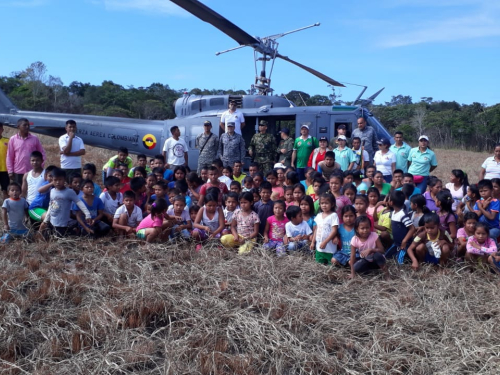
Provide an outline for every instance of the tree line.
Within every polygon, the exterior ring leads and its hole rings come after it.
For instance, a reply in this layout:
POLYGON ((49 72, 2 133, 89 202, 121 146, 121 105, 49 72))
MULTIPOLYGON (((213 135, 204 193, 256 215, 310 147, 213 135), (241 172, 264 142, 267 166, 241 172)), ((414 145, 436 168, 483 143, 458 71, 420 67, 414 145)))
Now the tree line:
MULTIPOLYGON (((43 62, 34 62, 24 70, 13 73, 9 76, 0 76, 0 87, 18 107, 24 110, 109 116, 158 120, 175 118, 174 101, 186 92, 196 95, 234 94, 239 95, 248 94, 246 90, 200 89, 172 89, 168 84, 154 83, 147 87, 126 87, 107 80, 98 85, 74 81, 65 86, 60 78, 48 74, 47 68, 43 62)), ((391 133, 397 130, 403 131, 407 140, 416 139, 421 133, 431 137, 433 147, 462 148, 479 151, 489 149, 496 143, 500 142, 500 104, 489 106, 476 102, 469 104, 437 100, 431 97, 425 97, 415 100, 410 96, 396 95, 387 103, 376 105, 370 105, 370 109, 391 133)), ((330 96, 320 95, 311 95, 301 91, 293 90, 283 96, 300 106, 335 105, 349 105, 353 102, 343 101, 333 92, 330 96)))

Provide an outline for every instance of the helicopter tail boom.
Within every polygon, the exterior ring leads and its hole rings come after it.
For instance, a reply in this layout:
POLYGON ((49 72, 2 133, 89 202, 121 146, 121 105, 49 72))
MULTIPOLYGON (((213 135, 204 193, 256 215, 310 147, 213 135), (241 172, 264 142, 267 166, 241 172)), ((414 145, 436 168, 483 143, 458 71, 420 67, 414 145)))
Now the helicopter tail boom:
POLYGON ((4 92, 0 89, 0 114, 10 114, 14 112, 14 113, 18 111, 18 109, 11 101, 4 92))

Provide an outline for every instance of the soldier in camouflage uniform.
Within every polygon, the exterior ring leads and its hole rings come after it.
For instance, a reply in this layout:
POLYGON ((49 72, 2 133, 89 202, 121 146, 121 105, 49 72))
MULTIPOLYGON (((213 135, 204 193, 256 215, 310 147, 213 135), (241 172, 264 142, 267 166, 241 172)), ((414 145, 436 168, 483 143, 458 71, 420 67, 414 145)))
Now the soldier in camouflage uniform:
POLYGON ((274 136, 266 133, 267 129, 268 122, 262 119, 259 123, 259 133, 255 134, 252 138, 250 143, 249 152, 250 155, 259 166, 259 170, 265 173, 273 169, 274 163, 276 144, 274 136))
POLYGON ((224 167, 229 166, 233 168, 234 162, 238 161, 243 162, 246 153, 245 144, 244 140, 240 134, 235 133, 235 122, 228 122, 226 125, 226 133, 223 133, 220 139, 219 143, 219 147, 218 154, 223 163, 224 167))
POLYGON ((283 164, 287 167, 291 166, 291 161, 293 150, 294 143, 294 139, 289 136, 290 129, 284 128, 280 131, 281 139, 278 147, 276 151, 278 155, 278 162, 283 164))
POLYGON ((195 142, 195 146, 200 152, 198 159, 197 173, 200 174, 202 166, 210 166, 213 160, 217 158, 217 156, 219 145, 219 139, 216 135, 211 132, 212 126, 211 121, 204 121, 204 132, 197 136, 195 142))

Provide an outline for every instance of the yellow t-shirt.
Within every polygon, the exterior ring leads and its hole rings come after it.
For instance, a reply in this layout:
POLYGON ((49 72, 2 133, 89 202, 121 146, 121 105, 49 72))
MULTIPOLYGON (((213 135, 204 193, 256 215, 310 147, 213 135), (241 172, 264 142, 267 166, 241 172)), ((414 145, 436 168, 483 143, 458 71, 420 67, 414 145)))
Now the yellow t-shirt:
POLYGON ((4 137, 0 137, 0 172, 7 172, 7 165, 6 161, 7 155, 8 146, 9 138, 4 137))

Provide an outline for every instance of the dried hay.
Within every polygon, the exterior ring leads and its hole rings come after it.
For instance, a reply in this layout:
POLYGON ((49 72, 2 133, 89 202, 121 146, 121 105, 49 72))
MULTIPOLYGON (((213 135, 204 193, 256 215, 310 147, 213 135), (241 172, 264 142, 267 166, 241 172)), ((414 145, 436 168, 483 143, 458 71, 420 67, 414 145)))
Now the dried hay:
POLYGON ((243 257, 230 250, 207 246, 198 254, 192 246, 166 244, 145 246, 135 241, 90 241, 69 239, 45 244, 31 244, 16 242, 0 248, 0 374, 124 374, 133 373, 156 374, 289 374, 293 373, 408 374, 453 373, 496 374, 500 365, 500 346, 498 280, 494 275, 481 271, 470 273, 456 266, 446 274, 437 274, 430 266, 415 274, 407 267, 390 266, 392 279, 386 282, 378 275, 348 281, 348 271, 319 265, 306 256, 275 257, 260 249, 243 257))

